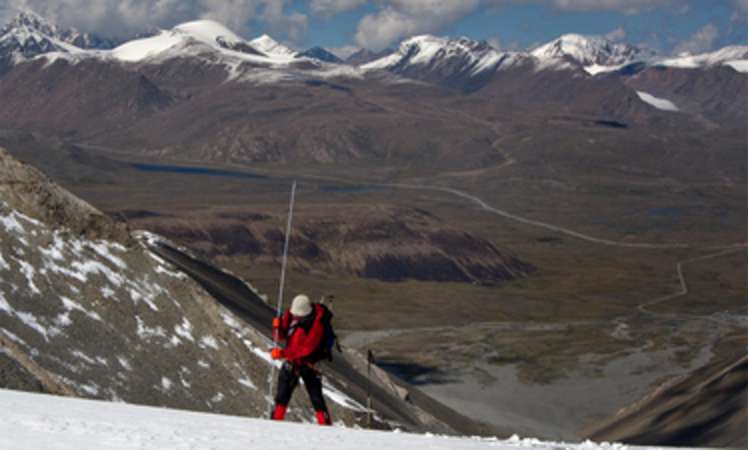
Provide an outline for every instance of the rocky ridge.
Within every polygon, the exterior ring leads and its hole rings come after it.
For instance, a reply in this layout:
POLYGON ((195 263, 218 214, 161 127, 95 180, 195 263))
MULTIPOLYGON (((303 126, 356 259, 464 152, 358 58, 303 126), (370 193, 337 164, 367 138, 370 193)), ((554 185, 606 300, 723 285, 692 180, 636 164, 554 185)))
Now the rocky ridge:
MULTIPOLYGON (((266 413, 265 384, 269 367, 265 350, 266 340, 242 323, 233 313, 216 303, 203 289, 149 250, 139 234, 132 238, 125 229, 55 184, 34 169, 13 159, 0 149, 0 382, 0 386, 100 399, 258 417, 266 413)), ((343 421, 354 420, 351 410, 334 405, 334 414, 343 421)), ((292 418, 311 420, 308 408, 293 410, 292 418)), ((143 240, 153 239, 153 235, 142 235, 143 240)))

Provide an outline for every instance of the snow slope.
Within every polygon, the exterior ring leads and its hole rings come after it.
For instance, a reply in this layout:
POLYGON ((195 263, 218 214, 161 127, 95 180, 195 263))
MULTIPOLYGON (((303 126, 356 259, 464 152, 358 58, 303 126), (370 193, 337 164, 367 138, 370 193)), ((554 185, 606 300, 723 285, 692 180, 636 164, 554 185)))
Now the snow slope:
POLYGON ((515 437, 508 440, 445 437, 430 435, 421 435, 273 422, 269 421, 104 402, 0 390, 0 449, 91 450, 145 450, 210 449, 233 450, 257 449, 268 450, 289 450, 303 447, 307 450, 370 450, 429 449, 433 450, 534 449, 622 450, 632 448, 619 444, 569 444, 540 441, 515 437))
POLYGON ((185 23, 177 26, 170 30, 165 30, 154 36, 128 42, 114 49, 110 54, 116 59, 127 62, 136 62, 145 60, 162 54, 168 50, 174 48, 179 45, 186 46, 195 41, 217 51, 233 54, 237 53, 227 49, 221 44, 228 45, 237 44, 244 41, 227 28, 216 22, 208 20, 202 20, 185 23))
POLYGON ((251 46, 259 50, 269 56, 279 58, 291 59, 297 56, 298 52, 290 48, 279 43, 266 34, 265 34, 249 42, 251 46))
POLYGON ((183 37, 172 31, 163 31, 154 36, 128 42, 112 50, 111 55, 115 59, 126 62, 138 62, 158 55, 182 42, 183 37))

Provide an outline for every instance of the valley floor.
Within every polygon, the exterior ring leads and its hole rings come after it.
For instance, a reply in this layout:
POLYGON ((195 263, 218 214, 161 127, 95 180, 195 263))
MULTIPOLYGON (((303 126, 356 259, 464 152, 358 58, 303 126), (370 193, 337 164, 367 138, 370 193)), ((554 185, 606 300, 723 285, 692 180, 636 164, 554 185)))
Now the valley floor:
POLYGON ((590 442, 579 444, 552 443, 514 437, 504 441, 492 439, 462 438, 373 431, 311 425, 273 422, 269 421, 104 402, 0 390, 0 448, 7 449, 83 450, 94 449, 132 450, 207 449, 244 449, 281 450, 303 447, 309 450, 328 450, 407 449, 460 450, 533 448, 538 449, 611 449, 620 450, 646 447, 629 447, 618 444, 594 444, 590 442))

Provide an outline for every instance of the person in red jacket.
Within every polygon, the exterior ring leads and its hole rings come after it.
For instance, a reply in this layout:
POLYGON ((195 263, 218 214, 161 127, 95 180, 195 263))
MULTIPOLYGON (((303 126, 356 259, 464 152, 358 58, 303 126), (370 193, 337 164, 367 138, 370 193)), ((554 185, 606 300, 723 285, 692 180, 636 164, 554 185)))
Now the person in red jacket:
POLYGON ((291 308, 274 321, 273 325, 276 336, 276 342, 285 343, 285 348, 274 348, 270 354, 274 360, 282 359, 286 360, 281 369, 278 378, 275 400, 275 407, 271 419, 276 420, 283 420, 292 395, 299 382, 299 377, 303 380, 320 425, 331 425, 331 419, 322 392, 322 384, 321 375, 314 365, 325 356, 323 339, 325 334, 325 327, 323 323, 326 314, 331 314, 324 306, 319 304, 312 304, 308 297, 304 295, 300 295, 294 298, 291 308))

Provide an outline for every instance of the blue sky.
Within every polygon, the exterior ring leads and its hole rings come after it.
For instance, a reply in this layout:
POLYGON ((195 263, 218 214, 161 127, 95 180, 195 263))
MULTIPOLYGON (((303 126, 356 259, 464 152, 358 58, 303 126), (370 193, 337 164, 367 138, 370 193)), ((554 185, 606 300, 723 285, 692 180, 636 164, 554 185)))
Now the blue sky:
POLYGON ((567 33, 607 35, 614 39, 652 48, 664 54, 687 51, 698 53, 733 44, 748 44, 748 0, 374 0, 51 0, 0 0, 0 20, 6 20, 19 9, 30 9, 62 25, 74 26, 84 31, 93 31, 108 37, 125 38, 152 28, 169 28, 186 21, 205 18, 220 21, 247 39, 264 33, 301 50, 316 45, 343 52, 362 47, 377 50, 393 46, 411 36, 425 33, 483 39, 503 49, 525 49, 567 33))
MULTIPOLYGON (((505 49, 525 49, 551 40, 565 33, 608 35, 615 39, 646 46, 667 54, 680 50, 704 51, 734 44, 748 44, 748 10, 741 10, 738 2, 714 0, 665 2, 662 7, 637 11, 613 10, 578 10, 558 8, 550 2, 525 2, 479 8, 455 19, 434 27, 425 26, 423 32, 442 35, 459 36, 486 40, 505 49)), ((380 6, 370 2, 360 8, 329 17, 314 16, 306 2, 296 2, 298 7, 310 16, 309 27, 300 46, 319 45, 332 48, 348 46, 358 47, 365 43, 357 33, 361 20, 382 10, 380 6)), ((396 45, 400 38, 392 40, 390 45, 396 45)))

